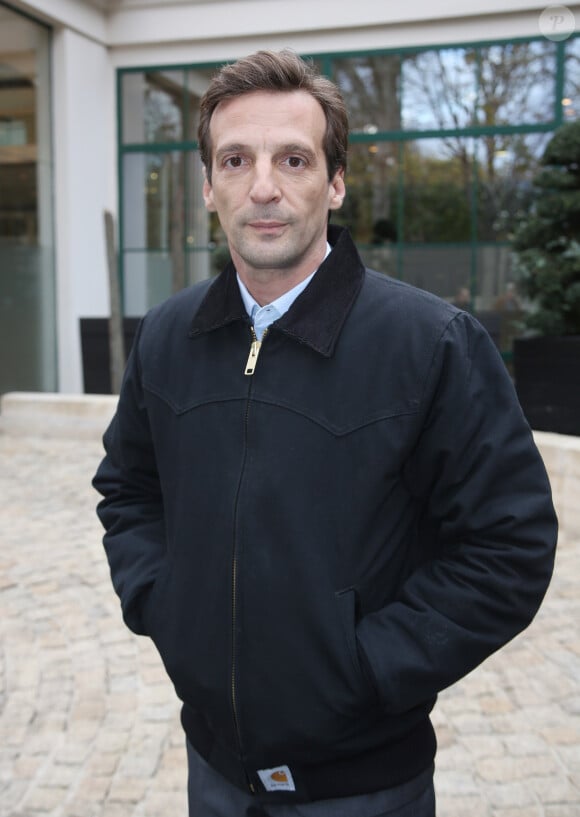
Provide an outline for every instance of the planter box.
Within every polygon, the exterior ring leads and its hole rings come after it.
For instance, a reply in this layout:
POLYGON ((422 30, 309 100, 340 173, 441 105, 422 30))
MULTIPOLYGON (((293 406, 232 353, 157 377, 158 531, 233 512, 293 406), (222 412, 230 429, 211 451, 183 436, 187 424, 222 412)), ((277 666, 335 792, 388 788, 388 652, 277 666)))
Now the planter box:
POLYGON ((547 431, 580 436, 580 336, 564 336, 562 337, 545 337, 519 338, 514 340, 514 374, 517 393, 524 412, 532 428, 539 431, 547 431))
MULTIPOLYGON (((80 318, 80 324, 84 390, 85 394, 112 394, 110 366, 109 331, 109 318, 80 318)), ((125 355, 129 354, 140 320, 139 318, 123 318, 123 328, 125 355)))

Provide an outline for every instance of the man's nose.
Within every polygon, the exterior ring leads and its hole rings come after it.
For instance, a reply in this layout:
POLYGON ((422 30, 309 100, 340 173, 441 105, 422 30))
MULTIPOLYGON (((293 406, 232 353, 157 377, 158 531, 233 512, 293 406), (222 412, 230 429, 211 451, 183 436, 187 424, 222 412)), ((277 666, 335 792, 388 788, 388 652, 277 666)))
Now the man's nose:
POLYGON ((255 163, 250 195, 253 201, 263 203, 278 200, 281 196, 281 192, 275 174, 274 169, 269 161, 264 161, 255 163))

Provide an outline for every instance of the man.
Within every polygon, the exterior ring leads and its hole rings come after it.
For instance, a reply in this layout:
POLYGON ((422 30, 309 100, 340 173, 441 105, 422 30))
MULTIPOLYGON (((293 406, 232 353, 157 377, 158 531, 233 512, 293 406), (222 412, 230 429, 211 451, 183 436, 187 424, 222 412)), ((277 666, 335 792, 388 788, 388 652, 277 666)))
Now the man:
POLYGON ((218 214, 233 260, 218 278, 181 292, 144 317, 130 357, 115 418, 105 435, 106 455, 93 482, 103 496, 99 509, 112 576, 129 628, 154 640, 181 700, 188 749, 190 816, 211 817, 254 815, 321 817, 433 817, 435 736, 428 716, 437 696, 528 625, 542 600, 553 569, 556 523, 546 474, 503 364, 487 334, 470 315, 426 293, 365 269, 346 230, 328 227, 328 212, 340 208, 344 195, 348 123, 338 89, 290 52, 260 52, 218 72, 202 100, 199 131, 206 207, 218 214))

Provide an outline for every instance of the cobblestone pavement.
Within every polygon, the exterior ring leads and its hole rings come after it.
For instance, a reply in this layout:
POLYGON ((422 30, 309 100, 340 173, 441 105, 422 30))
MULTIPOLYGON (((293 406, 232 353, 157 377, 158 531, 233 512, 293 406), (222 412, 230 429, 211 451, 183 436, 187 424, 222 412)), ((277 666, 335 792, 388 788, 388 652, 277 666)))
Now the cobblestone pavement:
MULTIPOLYGON (((176 699, 149 640, 134 637, 124 628, 105 562, 90 479, 102 452, 98 442, 0 436, 0 817, 186 817, 185 755, 176 699)), ((438 817, 580 817, 580 542, 563 542, 560 546, 555 577, 542 610, 527 632, 440 698, 435 714, 440 747, 437 766, 438 817)))

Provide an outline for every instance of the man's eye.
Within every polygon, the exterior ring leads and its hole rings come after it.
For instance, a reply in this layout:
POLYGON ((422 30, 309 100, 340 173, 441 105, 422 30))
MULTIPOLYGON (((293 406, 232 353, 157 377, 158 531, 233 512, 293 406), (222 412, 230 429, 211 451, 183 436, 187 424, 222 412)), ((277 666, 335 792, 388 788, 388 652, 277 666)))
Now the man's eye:
POLYGON ((238 168, 242 166, 243 160, 241 156, 234 156, 227 158, 224 162, 225 166, 233 168, 238 168))
POLYGON ((298 168, 304 166, 305 162, 301 157, 297 156, 290 156, 285 159, 285 163, 292 168, 298 168))

